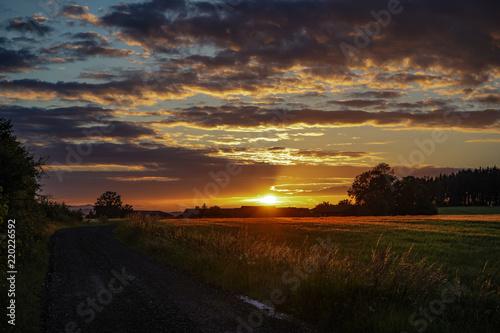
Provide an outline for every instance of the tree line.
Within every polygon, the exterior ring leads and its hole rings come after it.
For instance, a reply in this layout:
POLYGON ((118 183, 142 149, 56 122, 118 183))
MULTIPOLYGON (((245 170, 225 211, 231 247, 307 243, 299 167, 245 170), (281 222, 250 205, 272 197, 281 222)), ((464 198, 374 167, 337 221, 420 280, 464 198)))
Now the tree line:
POLYGON ((500 169, 496 166, 476 169, 467 169, 446 175, 441 174, 436 177, 423 177, 418 180, 429 189, 431 195, 431 199, 435 205, 440 207, 449 206, 500 206, 500 169))
MULTIPOLYGON (((495 166, 491 167, 475 169, 466 169, 447 175, 440 174, 436 177, 420 177, 406 176, 401 179, 397 178, 393 169, 387 163, 381 163, 374 168, 355 177, 354 181, 348 191, 348 195, 353 198, 358 208, 358 215, 426 215, 437 214, 437 207, 454 206, 500 206, 500 169, 495 166)), ((339 205, 353 204, 348 200, 342 200, 339 205)))

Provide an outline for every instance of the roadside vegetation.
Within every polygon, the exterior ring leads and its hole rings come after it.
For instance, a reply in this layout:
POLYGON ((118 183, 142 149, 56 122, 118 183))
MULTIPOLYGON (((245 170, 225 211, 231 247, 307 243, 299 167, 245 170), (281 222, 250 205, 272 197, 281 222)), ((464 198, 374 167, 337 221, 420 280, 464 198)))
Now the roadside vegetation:
POLYGON ((11 122, 0 118, 0 246, 2 254, 7 253, 7 244, 11 236, 15 234, 15 264, 14 269, 7 269, 7 256, 3 255, 0 264, 0 284, 3 295, 1 305, 6 310, 9 299, 7 295, 7 270, 17 270, 15 285, 15 301, 16 309, 15 326, 7 327, 7 317, 2 320, 0 327, 17 332, 39 332, 40 300, 43 282, 46 276, 49 255, 47 246, 50 235, 57 229, 69 226, 75 226, 83 222, 83 213, 72 211, 63 203, 58 203, 51 200, 46 196, 40 195, 40 188, 39 180, 44 175, 42 167, 45 161, 44 157, 37 158, 21 143, 14 137, 11 122), (8 233, 8 226, 9 220, 15 220, 15 233, 8 233))
POLYGON ((497 217, 466 218, 457 216, 454 220, 439 218, 401 217, 286 218, 167 220, 162 221, 143 215, 132 215, 127 222, 114 230, 117 238, 141 251, 179 267, 227 290, 262 301, 269 301, 277 292, 281 293, 280 304, 273 303, 277 311, 293 314, 314 325, 323 332, 476 332, 495 332, 500 322, 500 254, 499 221, 497 217), (443 303, 444 308, 435 308, 443 303))

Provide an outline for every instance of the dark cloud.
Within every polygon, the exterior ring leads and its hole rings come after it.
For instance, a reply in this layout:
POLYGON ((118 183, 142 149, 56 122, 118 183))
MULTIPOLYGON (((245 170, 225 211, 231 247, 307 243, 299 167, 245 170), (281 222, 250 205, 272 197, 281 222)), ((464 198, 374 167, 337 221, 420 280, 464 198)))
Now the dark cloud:
POLYGON ((57 145, 58 143, 84 139, 102 140, 106 138, 110 138, 124 140, 132 140, 144 136, 154 137, 156 134, 153 130, 143 124, 116 120, 112 110, 94 106, 80 107, 69 107, 48 109, 35 107, 29 108, 17 106, 0 106, 0 116, 13 121, 15 131, 31 144, 57 145))
POLYGON ((287 126, 291 124, 299 124, 321 126, 361 125, 368 124, 379 126, 402 126, 410 128, 431 127, 474 129, 487 129, 498 130, 500 125, 500 110, 488 109, 477 111, 459 111, 449 108, 442 108, 424 112, 396 111, 382 111, 374 112, 354 110, 347 110, 329 111, 310 109, 291 110, 281 109, 269 109, 252 106, 241 107, 225 106, 217 107, 198 106, 185 109, 165 112, 170 116, 161 122, 165 124, 184 124, 188 126, 211 128, 222 126, 236 127, 281 126, 287 126))
POLYGON ((0 72, 24 72, 32 70, 36 68, 42 61, 42 59, 35 55, 30 51, 26 49, 16 50, 11 50, 1 47, 0 48, 0 72))
MULTIPOLYGON (((99 22, 98 18, 94 15, 90 13, 87 6, 73 5, 67 5, 62 7, 60 11, 58 12, 58 16, 77 19, 81 21, 85 24, 85 23, 98 24, 99 22)), ((69 24, 73 24, 72 20, 69 24)))
MULTIPOLYGON (((177 32, 170 28, 171 15, 180 19, 184 18, 186 6, 184 0, 165 1, 158 0, 141 3, 129 4, 123 3, 112 7, 108 13, 101 18, 101 23, 106 26, 120 27, 122 30, 122 38, 138 41, 147 49, 170 51, 171 41, 176 39, 177 32)), ((179 34, 178 37, 183 38, 179 34)))
POLYGON ((34 15, 30 17, 19 17, 11 19, 8 24, 6 28, 7 31, 17 31, 23 33, 27 33, 27 32, 35 34, 40 36, 44 36, 49 33, 53 31, 54 29, 44 24, 50 20, 40 15, 34 15))
POLYGON ((88 13, 88 7, 85 7, 77 5, 67 5, 69 6, 64 6, 61 10, 59 14, 65 16, 73 17, 74 16, 80 16, 85 14, 88 13))
POLYGON ((495 104, 500 104, 500 94, 489 94, 489 95, 477 97, 475 100, 482 103, 495 104))
POLYGON ((158 81, 148 82, 144 77, 131 77, 131 78, 119 81, 110 81, 105 83, 97 84, 74 82, 65 82, 59 81, 55 83, 32 79, 12 80, 6 80, 0 81, 1 94, 20 99, 33 98, 37 98, 44 99, 56 97, 63 99, 96 102, 103 104, 130 105, 156 103, 158 98, 167 99, 171 99, 183 93, 183 89, 176 84, 164 80, 161 85, 158 81))
POLYGON ((355 98, 368 98, 387 99, 391 99, 400 97, 403 95, 399 92, 395 91, 367 91, 363 92, 355 92, 348 94, 351 96, 355 98))
POLYGON ((308 92, 304 94, 297 95, 298 98, 325 98, 326 96, 325 94, 318 92, 308 92))
POLYGON ((383 100, 370 100, 359 99, 355 100, 351 100, 333 101, 328 101, 327 104, 331 104, 344 106, 360 108, 375 106, 382 106, 387 104, 387 102, 383 100))
POLYGON ((134 54, 133 50, 119 49, 108 47, 112 44, 106 38, 95 32, 84 32, 67 36, 76 41, 53 45, 41 51, 52 56, 69 57, 74 57, 80 60, 85 60, 89 56, 121 57, 125 57, 134 54))
POLYGON ((319 150, 299 150, 297 153, 298 155, 312 157, 322 158, 337 157, 343 157, 358 158, 366 156, 367 154, 366 152, 348 151, 341 151, 319 150))
MULTIPOLYGON (((198 2, 187 5, 182 1, 174 2, 164 2, 156 1, 115 6, 101 18, 102 24, 119 29, 124 40, 140 44, 146 49, 166 52, 195 43, 209 45, 220 51, 211 57, 190 58, 208 67, 219 63, 245 65, 252 60, 269 67, 289 68, 298 64, 307 67, 306 71, 323 75, 346 72, 344 68, 349 66, 339 45, 343 42, 354 46, 356 28, 375 20, 369 12, 387 9, 387 1, 318 1, 251 0, 241 2, 230 11, 222 14, 210 2, 198 2)), ((454 74, 456 84, 478 85, 488 79, 488 70, 500 67, 500 48, 491 45, 499 45, 497 16, 500 4, 489 1, 448 1, 442 2, 421 1, 417 3, 406 2, 401 4, 403 12, 392 15, 390 22, 380 29, 380 35, 364 47, 358 47, 358 65, 362 65, 364 60, 369 60, 376 65, 407 62, 410 68, 419 69, 441 68, 454 74)), ((423 84, 450 79, 440 75, 407 73, 399 75, 381 76, 381 80, 423 84)))
POLYGON ((277 151, 286 150, 286 147, 282 146, 277 146, 273 147, 270 147, 265 150, 272 151, 277 151))
POLYGON ((90 40, 86 41, 82 41, 72 42, 55 45, 43 50, 44 53, 55 55, 62 55, 68 57, 77 57, 81 60, 85 60, 87 56, 95 56, 118 57, 125 57, 133 54, 135 52, 131 50, 122 49, 118 49, 110 47, 103 46, 98 42, 90 40))
POLYGON ((87 78, 103 80, 111 80, 116 78, 116 75, 110 73, 98 72, 92 72, 94 73, 87 72, 83 72, 78 76, 81 78, 87 78))
POLYGON ((393 108, 399 109, 401 110, 418 109, 422 109, 443 108, 448 107, 451 102, 452 101, 438 100, 434 100, 430 99, 432 100, 428 100, 413 102, 404 102, 390 103, 386 106, 393 108))
POLYGON ((82 32, 70 35, 70 38, 81 40, 93 40, 97 41, 101 45, 108 45, 110 44, 107 39, 103 36, 95 32, 89 31, 85 32, 82 32))

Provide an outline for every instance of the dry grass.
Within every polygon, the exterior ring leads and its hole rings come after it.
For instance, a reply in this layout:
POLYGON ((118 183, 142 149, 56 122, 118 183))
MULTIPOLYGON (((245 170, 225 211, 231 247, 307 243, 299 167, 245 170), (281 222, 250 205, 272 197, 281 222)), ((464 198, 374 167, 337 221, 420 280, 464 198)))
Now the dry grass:
MULTIPOLYGON (((498 241, 498 234, 492 234, 484 224, 480 227, 471 220, 462 219, 462 228, 445 218, 430 219, 421 217, 359 218, 314 218, 169 220, 161 221, 145 216, 135 215, 117 231, 120 238, 144 251, 190 271, 226 289, 261 300, 269 299, 270 292, 277 289, 283 292, 286 301, 276 306, 278 310, 295 314, 327 331, 337 328, 341 331, 360 332, 385 332, 416 331, 407 321, 411 314, 438 296, 449 274, 441 269, 441 264, 433 263, 410 245, 401 250, 406 243, 397 241, 398 250, 385 240, 388 235, 457 235, 474 238, 484 235, 498 241), (357 237, 371 235, 360 241, 357 237)), ((483 270, 483 274, 475 274, 473 279, 468 280, 468 293, 462 295, 448 307, 448 311, 432 323, 427 330, 432 332, 459 331, 469 327, 482 327, 487 331, 495 325, 490 316, 499 313, 499 290, 495 280, 483 270), (469 306, 468 312, 462 309, 469 306)))

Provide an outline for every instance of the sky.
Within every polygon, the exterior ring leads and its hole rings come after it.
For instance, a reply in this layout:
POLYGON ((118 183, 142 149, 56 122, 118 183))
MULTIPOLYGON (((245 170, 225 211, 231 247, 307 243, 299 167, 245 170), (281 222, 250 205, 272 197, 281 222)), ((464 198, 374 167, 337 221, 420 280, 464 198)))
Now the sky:
POLYGON ((274 195, 276 206, 314 207, 319 202, 344 200, 355 176, 384 161, 392 166, 399 177, 436 175, 461 169, 500 165, 500 3, 496 1, 438 1, 258 0, 194 1, 182 0, 124 1, 107 0, 69 1, 20 0, 0 3, 0 117, 11 119, 16 136, 37 155, 47 156, 46 177, 42 179, 44 193, 73 206, 92 203, 105 191, 114 191, 135 208, 177 211, 203 204, 230 207, 260 204, 274 195))

